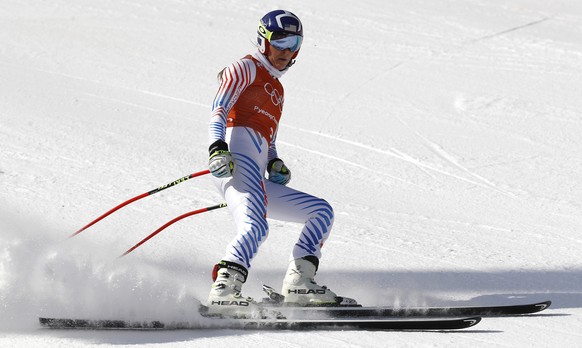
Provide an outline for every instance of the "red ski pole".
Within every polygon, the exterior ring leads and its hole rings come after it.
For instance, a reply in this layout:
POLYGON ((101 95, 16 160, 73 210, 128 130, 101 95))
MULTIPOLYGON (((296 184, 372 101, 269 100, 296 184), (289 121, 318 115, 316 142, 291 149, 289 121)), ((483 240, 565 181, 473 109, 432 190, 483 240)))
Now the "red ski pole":
POLYGON ((141 199, 159 192, 168 188, 172 187, 185 181, 189 179, 208 174, 211 172, 208 170, 204 170, 183 177, 172 182, 137 196, 120 204, 99 217, 71 235, 69 238, 73 237, 111 214, 116 211, 129 204, 141 199))
POLYGON ((169 221, 165 224, 156 230, 148 236, 118 257, 120 258, 128 254, 143 244, 163 230, 174 223, 187 217, 201 213, 221 208, 228 206, 225 202, 217 205, 212 206, 189 212, 185 214, 179 216, 169 221))

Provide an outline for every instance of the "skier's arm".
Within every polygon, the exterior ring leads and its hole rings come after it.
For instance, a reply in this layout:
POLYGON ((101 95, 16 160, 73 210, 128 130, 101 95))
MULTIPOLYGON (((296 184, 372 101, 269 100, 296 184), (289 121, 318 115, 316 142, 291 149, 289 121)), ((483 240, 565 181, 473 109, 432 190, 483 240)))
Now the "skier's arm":
POLYGON ((255 77, 256 68, 253 62, 249 59, 243 59, 234 63, 230 66, 226 68, 219 74, 220 86, 213 102, 212 109, 212 113, 209 126, 209 169, 214 176, 219 177, 227 177, 231 176, 235 169, 235 164, 225 139, 227 120, 227 116, 231 109, 238 99, 240 95, 253 81, 255 77))
POLYGON ((216 95, 213 101, 209 129, 209 144, 212 144, 219 140, 224 141, 226 132, 227 116, 239 97, 250 84, 254 81, 256 74, 256 67, 252 60, 248 59, 241 59, 223 70, 220 76, 220 85, 216 95))

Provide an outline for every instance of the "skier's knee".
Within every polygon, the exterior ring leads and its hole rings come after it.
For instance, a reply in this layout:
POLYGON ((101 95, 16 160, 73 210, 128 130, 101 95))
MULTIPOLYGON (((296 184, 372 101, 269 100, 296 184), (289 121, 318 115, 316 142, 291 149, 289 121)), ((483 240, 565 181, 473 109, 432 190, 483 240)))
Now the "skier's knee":
POLYGON ((314 204, 313 208, 317 208, 312 211, 313 216, 320 219, 324 221, 328 228, 331 228, 334 218, 334 212, 332 207, 325 199, 320 199, 314 204))

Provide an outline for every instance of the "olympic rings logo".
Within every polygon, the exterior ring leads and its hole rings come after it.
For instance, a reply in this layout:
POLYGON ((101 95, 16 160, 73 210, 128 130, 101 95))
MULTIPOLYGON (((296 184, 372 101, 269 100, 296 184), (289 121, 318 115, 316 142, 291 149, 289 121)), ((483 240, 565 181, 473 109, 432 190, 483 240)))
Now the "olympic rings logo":
POLYGON ((265 91, 271 98, 273 105, 278 106, 280 111, 282 111, 283 101, 283 97, 278 90, 273 87, 270 83, 266 83, 264 86, 265 91))

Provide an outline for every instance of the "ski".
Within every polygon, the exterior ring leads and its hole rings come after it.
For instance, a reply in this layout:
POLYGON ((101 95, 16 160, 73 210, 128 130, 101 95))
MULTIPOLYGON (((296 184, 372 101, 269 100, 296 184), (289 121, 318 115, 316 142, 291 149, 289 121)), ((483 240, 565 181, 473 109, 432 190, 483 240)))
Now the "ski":
POLYGON ((307 330, 324 330, 328 331, 339 330, 391 331, 435 331, 458 330, 472 327, 480 322, 481 317, 471 317, 471 318, 417 319, 387 319, 383 318, 373 319, 352 319, 321 320, 263 319, 207 319, 198 323, 166 323, 159 321, 96 320, 46 318, 39 318, 40 324, 44 327, 52 329, 114 330, 201 330, 224 329, 247 330, 294 330, 298 331, 307 330))
POLYGON ((338 318, 347 317, 356 318, 369 317, 373 318, 386 317, 463 317, 479 316, 482 317, 505 316, 512 316, 532 314, 540 312, 546 309, 551 305, 551 301, 545 301, 536 303, 494 306, 432 307, 359 307, 355 306, 339 307, 299 307, 276 305, 262 302, 263 306, 275 308, 288 318, 293 318, 297 317, 304 318, 338 318))
MULTIPOLYGON (((339 318, 346 317, 357 318, 368 317, 372 318, 387 317, 469 317, 511 316, 532 314, 540 312, 546 309, 551 305, 551 301, 546 301, 523 304, 468 306, 434 306, 412 307, 395 307, 383 306, 365 307, 351 301, 346 301, 341 297, 337 297, 337 304, 322 306, 295 306, 284 303, 285 297, 273 288, 267 285, 263 285, 263 291, 268 295, 260 303, 263 307, 275 309, 287 318, 339 318)), ((201 306, 201 314, 207 310, 206 306, 201 306)))

